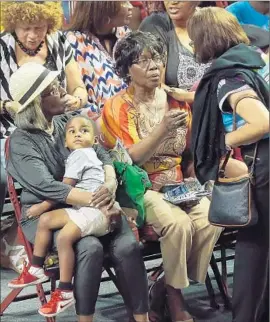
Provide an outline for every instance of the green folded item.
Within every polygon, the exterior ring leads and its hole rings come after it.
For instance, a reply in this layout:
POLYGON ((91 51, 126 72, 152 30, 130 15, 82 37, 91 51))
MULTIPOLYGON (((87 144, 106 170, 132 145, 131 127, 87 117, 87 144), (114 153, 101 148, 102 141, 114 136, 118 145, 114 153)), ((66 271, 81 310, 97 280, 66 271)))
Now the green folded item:
POLYGON ((152 186, 148 176, 147 172, 135 165, 128 165, 130 164, 114 161, 114 165, 117 176, 118 182, 118 187, 116 193, 116 199, 122 207, 131 208, 138 210, 138 215, 136 221, 137 226, 140 227, 144 224, 145 220, 144 195, 147 189, 148 189, 152 186))

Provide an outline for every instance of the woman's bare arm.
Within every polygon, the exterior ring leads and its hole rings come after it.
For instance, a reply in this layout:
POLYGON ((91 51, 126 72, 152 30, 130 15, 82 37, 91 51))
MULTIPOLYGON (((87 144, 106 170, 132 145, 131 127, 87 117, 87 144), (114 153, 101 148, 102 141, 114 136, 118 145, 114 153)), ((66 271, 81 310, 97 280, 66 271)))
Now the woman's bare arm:
POLYGON ((78 63, 72 58, 65 68, 65 72, 67 80, 67 90, 70 95, 78 97, 81 99, 80 106, 81 107, 82 107, 87 103, 88 99, 88 97, 86 89, 81 77, 81 74, 79 68, 78 63))
POLYGON ((233 110, 236 109, 237 114, 241 116, 247 123, 242 127, 233 132, 227 133, 225 137, 225 141, 227 145, 232 147, 236 147, 253 143, 259 141, 265 134, 269 133, 269 112, 265 106, 262 102, 256 99, 248 97, 244 97, 250 95, 257 96, 253 90, 248 90, 237 93, 231 94, 228 98, 229 103, 233 110), (242 99, 239 101, 240 98, 244 98, 242 99), (237 102, 239 102, 237 105, 236 107, 237 102))

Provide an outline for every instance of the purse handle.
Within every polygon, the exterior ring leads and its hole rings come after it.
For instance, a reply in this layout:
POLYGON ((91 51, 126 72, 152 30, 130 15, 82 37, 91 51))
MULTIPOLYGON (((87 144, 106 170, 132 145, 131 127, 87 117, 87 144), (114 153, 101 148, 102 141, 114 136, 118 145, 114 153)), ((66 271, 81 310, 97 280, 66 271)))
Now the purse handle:
MULTIPOLYGON (((258 96, 252 95, 245 95, 245 96, 238 98, 235 104, 235 108, 233 110, 233 131, 235 131, 237 130, 236 119, 236 108, 238 104, 242 99, 249 98, 255 99, 261 101, 258 96)), ((218 177, 222 177, 222 179, 225 175, 225 169, 229 159, 231 155, 231 151, 228 151, 225 158, 223 163, 218 173, 218 177)), ((255 164, 257 153, 258 146, 258 142, 257 142, 254 149, 253 159, 249 174, 249 176, 252 176, 254 171, 255 164)))

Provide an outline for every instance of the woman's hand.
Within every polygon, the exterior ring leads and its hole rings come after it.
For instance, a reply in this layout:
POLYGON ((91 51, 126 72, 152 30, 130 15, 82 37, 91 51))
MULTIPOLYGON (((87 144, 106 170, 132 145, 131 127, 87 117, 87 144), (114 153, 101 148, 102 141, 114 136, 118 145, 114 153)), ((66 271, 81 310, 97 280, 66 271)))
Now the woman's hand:
POLYGON ((168 95, 172 97, 176 100, 180 101, 184 101, 188 103, 193 103, 194 101, 195 92, 194 91, 190 92, 179 88, 171 87, 168 86, 164 84, 162 84, 162 87, 168 95))
POLYGON ((180 208, 186 212, 188 213, 191 209, 192 208, 197 205, 199 204, 199 200, 190 200, 188 201, 183 202, 180 204, 180 208))
POLYGON ((81 104, 79 103, 81 103, 79 98, 68 94, 65 95, 65 96, 61 98, 61 102, 65 107, 66 112, 71 111, 73 111, 79 109, 81 104))
POLYGON ((180 127, 185 126, 187 123, 187 119, 188 113, 184 111, 178 110, 170 110, 166 112, 161 123, 161 125, 164 129, 167 132, 177 129, 180 127))
POLYGON ((116 228, 120 226, 122 221, 121 214, 122 216, 122 211, 117 207, 113 205, 109 210, 106 206, 99 209, 102 211, 102 212, 107 218, 109 222, 109 229, 111 232, 116 228))
MULTIPOLYGON (((6 110, 10 115, 13 119, 14 118, 21 106, 18 102, 14 101, 9 101, 7 102, 6 103, 6 110)), ((1 113, 3 113, 2 111, 3 105, 3 101, 1 101, 1 113)))
POLYGON ((109 210, 113 207, 115 200, 115 196, 106 185, 107 184, 104 184, 95 191, 92 195, 91 207, 92 206, 100 209, 101 208, 105 206, 106 206, 106 209, 109 210))
POLYGON ((36 205, 32 205, 28 210, 27 208, 26 215, 29 219, 30 218, 36 217, 41 215, 44 211, 43 212, 43 208, 41 204, 34 204, 36 205))

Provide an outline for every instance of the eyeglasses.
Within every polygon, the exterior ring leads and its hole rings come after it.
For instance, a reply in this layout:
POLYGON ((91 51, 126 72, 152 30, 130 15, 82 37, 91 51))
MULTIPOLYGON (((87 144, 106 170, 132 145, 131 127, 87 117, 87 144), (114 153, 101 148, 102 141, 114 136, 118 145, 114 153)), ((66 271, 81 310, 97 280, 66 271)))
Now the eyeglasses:
POLYGON ((137 64, 142 68, 147 68, 150 64, 151 60, 152 61, 156 64, 159 65, 163 64, 163 61, 161 56, 154 56, 156 57, 148 58, 144 58, 133 61, 133 64, 137 64))

